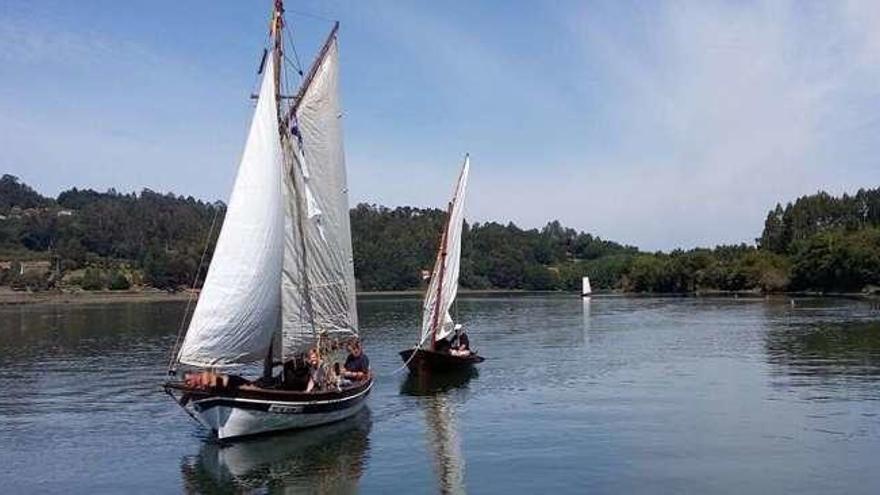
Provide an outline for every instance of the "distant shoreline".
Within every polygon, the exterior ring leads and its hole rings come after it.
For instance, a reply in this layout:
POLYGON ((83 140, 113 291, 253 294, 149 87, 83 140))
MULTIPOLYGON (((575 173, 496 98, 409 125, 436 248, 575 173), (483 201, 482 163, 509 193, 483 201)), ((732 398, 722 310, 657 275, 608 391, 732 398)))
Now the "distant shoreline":
MULTIPOLYGON (((7 288, 0 288, 0 307, 5 306, 44 304, 90 304, 160 302, 186 302, 191 298, 197 301, 198 294, 188 290, 173 292, 150 289, 119 291, 44 291, 38 292, 14 291, 7 288)), ((650 297, 667 298, 714 297, 736 299, 758 299, 786 297, 790 298, 819 297, 875 300, 880 298, 879 294, 798 292, 765 294, 756 292, 705 291, 686 293, 633 293, 614 291, 597 291, 590 296, 599 298, 614 297, 650 297)), ((462 289, 458 292, 462 296, 478 297, 543 296, 550 296, 554 295, 576 297, 580 295, 576 292, 511 290, 507 289, 477 290, 462 289)), ((366 300, 390 298, 421 298, 424 292, 420 290, 405 290, 403 291, 366 291, 357 293, 358 297, 366 300)))
POLYGON ((126 302, 150 302, 173 301, 185 301, 198 296, 189 291, 170 292, 153 289, 149 290, 105 291, 45 291, 33 292, 4 289, 0 291, 0 306, 28 305, 33 304, 82 304, 126 302))
MULTIPOLYGON (((188 290, 173 292, 151 289, 109 291, 111 290, 91 291, 78 290, 74 291, 17 291, 6 288, 0 288, 0 306, 8 306, 38 304, 98 304, 122 302, 152 302, 197 300, 199 293, 188 290)), ((565 294, 575 294, 556 291, 494 290, 460 290, 459 295, 481 296, 538 295, 565 294)), ((358 297, 366 299, 397 298, 421 298, 424 292, 420 290, 405 290, 403 291, 373 291, 357 292, 358 297)))

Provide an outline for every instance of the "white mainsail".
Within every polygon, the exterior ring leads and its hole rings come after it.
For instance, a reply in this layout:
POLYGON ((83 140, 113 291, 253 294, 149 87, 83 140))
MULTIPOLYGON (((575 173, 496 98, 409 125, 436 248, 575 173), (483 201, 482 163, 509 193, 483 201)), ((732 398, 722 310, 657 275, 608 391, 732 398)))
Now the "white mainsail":
POLYGON ((464 204, 469 168, 469 156, 466 157, 456 185, 443 240, 433 271, 429 287, 425 298, 423 310, 421 343, 427 341, 436 328, 435 340, 445 338, 452 334, 454 327, 454 323, 449 312, 457 294, 459 277, 461 250, 461 239, 463 224, 464 204))
POLYGON ((282 335, 284 355, 294 354, 312 343, 318 332, 340 338, 357 335, 357 318, 355 296, 355 286, 345 165, 338 77, 338 44, 334 33, 328 41, 322 57, 316 64, 297 103, 288 150, 288 176, 285 181, 289 220, 285 224, 285 243, 282 285, 282 335))
POLYGON ((277 114, 274 64, 271 57, 267 62, 256 108, 222 227, 203 289, 178 356, 181 363, 197 366, 216 367, 259 361, 266 357, 279 324, 280 311, 281 267, 283 256, 284 224, 284 206, 282 154, 277 114))

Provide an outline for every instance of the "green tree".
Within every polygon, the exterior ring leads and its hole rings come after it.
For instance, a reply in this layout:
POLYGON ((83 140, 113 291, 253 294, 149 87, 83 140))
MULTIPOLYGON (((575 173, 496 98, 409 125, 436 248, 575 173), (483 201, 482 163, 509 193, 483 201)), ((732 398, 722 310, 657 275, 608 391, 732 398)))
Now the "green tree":
POLYGON ((129 280, 123 273, 118 270, 114 270, 109 276, 108 287, 111 290, 127 290, 132 286, 129 280))
POLYGON ((90 291, 101 290, 106 288, 107 282, 103 273, 99 268, 90 267, 85 270, 82 281, 82 289, 90 291))

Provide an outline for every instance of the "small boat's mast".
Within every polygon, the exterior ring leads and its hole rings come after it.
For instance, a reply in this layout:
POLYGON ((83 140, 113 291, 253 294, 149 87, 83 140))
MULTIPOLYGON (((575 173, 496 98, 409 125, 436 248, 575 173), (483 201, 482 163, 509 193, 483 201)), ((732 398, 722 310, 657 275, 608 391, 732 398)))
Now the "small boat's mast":
MULTIPOLYGON (((448 204, 446 224, 441 238, 438 259, 440 266, 438 277, 437 293, 435 297, 435 307, 431 333, 432 337, 431 344, 431 351, 435 350, 436 336, 440 321, 440 311, 442 292, 442 288, 446 264, 447 248, 447 239, 452 219, 453 208, 458 199, 459 192, 459 186, 464 169, 463 167, 459 175, 453 198, 448 204)), ((465 160, 467 161, 470 153, 466 153, 465 160)))
POLYGON ((433 318, 431 336, 431 351, 435 350, 436 346, 436 336, 440 320, 439 316, 441 305, 443 282, 445 270, 447 252, 446 245, 449 229, 454 201, 451 201, 448 206, 446 224, 440 242, 440 249, 438 255, 438 260, 440 264, 440 268, 438 276, 437 292, 435 296, 435 308, 433 318))

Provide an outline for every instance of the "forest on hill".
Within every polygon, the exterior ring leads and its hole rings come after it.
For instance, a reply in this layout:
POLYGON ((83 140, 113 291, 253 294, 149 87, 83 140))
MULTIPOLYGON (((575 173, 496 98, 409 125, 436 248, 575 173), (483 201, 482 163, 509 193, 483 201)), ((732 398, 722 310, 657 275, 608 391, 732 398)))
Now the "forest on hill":
MULTIPOLYGON (((837 198, 821 192, 769 211, 762 234, 755 244, 650 253, 568 228, 553 220, 540 229, 523 229, 511 223, 473 223, 465 226, 462 244, 461 286, 470 289, 579 290, 581 276, 591 276, 594 288, 641 292, 752 291, 862 291, 880 285, 880 187, 837 198)), ((226 205, 143 189, 139 194, 70 189, 53 198, 45 197, 15 177, 6 174, 0 180, 0 284, 23 290, 43 290, 56 288, 127 289, 135 285, 175 290, 191 286, 204 252, 205 262, 197 280, 203 279, 226 205)), ((445 215, 441 209, 403 207, 391 208, 360 203, 350 211, 356 278, 360 290, 407 290, 423 287, 423 272, 432 268, 445 215)))

